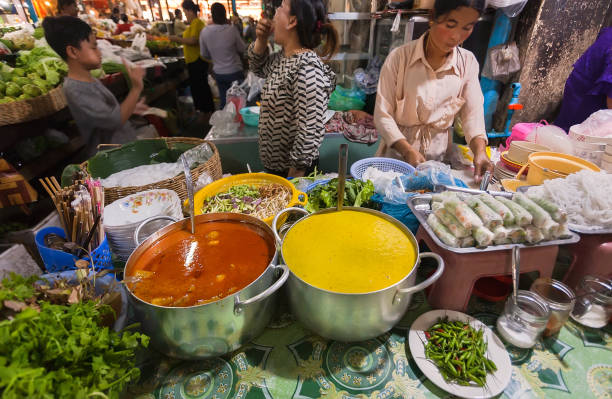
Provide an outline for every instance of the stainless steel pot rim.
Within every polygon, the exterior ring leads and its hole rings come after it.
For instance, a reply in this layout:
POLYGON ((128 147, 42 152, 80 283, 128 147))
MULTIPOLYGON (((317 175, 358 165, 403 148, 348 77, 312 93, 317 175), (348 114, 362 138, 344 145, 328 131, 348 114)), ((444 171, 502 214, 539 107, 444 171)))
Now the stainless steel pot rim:
MULTIPOLYGON (((196 225, 200 223, 198 219, 203 223, 218 221, 234 222, 238 223, 253 224, 265 230, 268 230, 273 244, 274 253, 267 266, 255 279, 246 286, 230 295, 202 304, 183 307, 162 306, 153 304, 145 301, 134 294, 130 289, 127 283, 123 279, 121 282, 132 298, 145 305, 161 309, 166 309, 187 311, 221 302, 230 298, 234 298, 257 282, 268 270, 275 262, 278 258, 278 247, 272 231, 269 225, 257 218, 245 214, 231 213, 227 212, 223 213, 210 213, 198 215, 195 218, 196 225), (223 217, 215 220, 215 216, 221 216, 223 217)), ((171 232, 175 231, 172 227, 178 223, 185 223, 185 228, 189 228, 190 222, 189 218, 184 218, 166 226, 154 233, 142 242, 130 256, 127 261, 125 270, 127 271, 130 260, 141 246, 146 244, 149 240, 156 241, 164 237, 171 232), (153 237, 164 230, 167 230, 158 237, 153 237)))
MULTIPOLYGON (((328 290, 317 287, 305 281, 299 277, 291 270, 291 266, 285 261, 292 277, 309 286, 319 291, 331 294, 351 297, 355 296, 368 295, 382 292, 401 285, 417 269, 420 263, 418 244, 413 234, 403 223, 392 217, 379 211, 365 208, 345 206, 341 211, 355 211, 369 213, 379 216, 393 224, 406 234, 413 244, 415 255, 415 262, 412 268, 402 279, 397 282, 379 290, 360 293, 345 293, 328 290)), ((298 220, 287 230, 284 237, 288 235, 294 226, 301 221, 313 216, 321 214, 337 212, 336 208, 327 208, 306 216, 298 220)), ((282 256, 283 246, 281 242, 280 250, 282 256)))

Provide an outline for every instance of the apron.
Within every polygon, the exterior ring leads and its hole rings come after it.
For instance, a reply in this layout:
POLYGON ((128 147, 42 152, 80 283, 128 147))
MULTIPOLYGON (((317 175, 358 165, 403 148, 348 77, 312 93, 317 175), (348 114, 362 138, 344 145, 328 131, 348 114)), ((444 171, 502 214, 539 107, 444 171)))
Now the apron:
MULTIPOLYGON (((450 130, 456 115, 465 103, 463 96, 463 73, 460 73, 462 84, 461 90, 458 96, 449 98, 439 105, 426 104, 422 99, 418 99, 416 114, 420 123, 412 126, 408 126, 398 125, 398 127, 411 146, 422 154, 426 160, 432 160, 441 161, 446 157, 448 148, 452 148, 452 134, 450 130)), ((391 158, 405 161, 401 154, 389 146, 382 139, 375 156, 391 158)), ((403 100, 400 100, 396 109, 403 109, 403 100)))

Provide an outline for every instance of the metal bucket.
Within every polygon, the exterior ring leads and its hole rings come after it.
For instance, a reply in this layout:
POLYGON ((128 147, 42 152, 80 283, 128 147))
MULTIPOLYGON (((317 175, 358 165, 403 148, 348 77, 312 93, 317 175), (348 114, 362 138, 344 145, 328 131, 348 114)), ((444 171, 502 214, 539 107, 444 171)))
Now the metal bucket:
MULTIPOLYGON (((241 214, 229 213, 214 213, 195 216, 195 224, 224 221, 250 224, 258 230, 275 251, 272 260, 262 274, 246 287, 215 302, 187 307, 174 307, 158 306, 144 301, 134 295, 127 283, 128 299, 133 308, 136 319, 142 323, 143 332, 150 336, 152 345, 158 350, 169 356, 184 359, 199 359, 219 356, 235 350, 259 335, 269 323, 276 309, 276 293, 288 278, 289 272, 286 266, 277 264, 277 249, 273 233, 268 225, 256 218, 241 214), (282 271, 280 278, 276 278, 278 271, 282 271)), ((145 220, 135 232, 134 237, 137 247, 130 257, 125 267, 125 275, 129 277, 131 269, 143 253, 174 231, 184 229, 190 229, 190 219, 178 221, 166 216, 159 216, 145 220), (159 219, 171 220, 175 222, 154 233, 141 243, 137 242, 140 230, 146 223, 159 219)))
MULTIPOLYGON (((366 293, 340 293, 318 288, 304 281, 291 272, 287 284, 287 291, 292 312, 302 324, 316 333, 330 339, 349 342, 367 340, 378 336, 388 331, 402 318, 408 307, 413 293, 424 289, 435 282, 444 271, 444 263, 441 257, 433 253, 419 254, 417 241, 409 229, 395 219, 383 213, 369 209, 353 207, 342 207, 346 210, 369 213, 386 220, 396 226, 410 238, 416 252, 415 264, 409 273, 398 282, 384 289, 366 293), (416 274, 420 260, 428 257, 437 260, 437 268, 434 274, 418 285, 415 285, 416 274)), ((285 213, 295 211, 308 215, 308 212, 300 208, 287 208, 279 213, 274 220, 272 226, 282 252, 283 239, 278 235, 276 226, 279 218, 285 213)), ((288 235, 294 226, 310 217, 325 213, 336 212, 336 208, 330 208, 302 218, 286 231, 288 235)), ((322 231, 321 234, 328 234, 331 232, 322 231)), ((292 265, 288 265, 290 271, 292 265)))

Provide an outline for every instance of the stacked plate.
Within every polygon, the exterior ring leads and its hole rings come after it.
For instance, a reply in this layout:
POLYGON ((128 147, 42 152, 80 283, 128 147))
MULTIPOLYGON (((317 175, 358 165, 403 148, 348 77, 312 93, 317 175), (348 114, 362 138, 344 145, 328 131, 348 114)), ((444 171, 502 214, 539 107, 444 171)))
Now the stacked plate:
MULTIPOLYGON (((109 205, 105 207, 103 222, 111 250, 121 261, 126 261, 136 247, 133 236, 136 229, 144 220, 154 216, 170 216, 176 219, 183 219, 181 202, 175 191, 163 189, 156 189, 136 193, 115 201, 109 205)), ((140 241, 171 222, 166 220, 158 220, 148 224, 141 230, 140 241)))

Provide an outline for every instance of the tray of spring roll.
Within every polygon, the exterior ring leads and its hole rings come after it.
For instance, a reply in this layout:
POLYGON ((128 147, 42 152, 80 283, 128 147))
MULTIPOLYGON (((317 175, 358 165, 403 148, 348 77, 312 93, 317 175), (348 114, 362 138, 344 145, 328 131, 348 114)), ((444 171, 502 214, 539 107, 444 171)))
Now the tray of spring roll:
POLYGON ((531 198, 521 193, 514 194, 511 198, 492 195, 486 192, 472 194, 450 191, 445 191, 440 193, 424 194, 411 197, 408 201, 408 205, 426 231, 439 246, 453 252, 460 253, 506 250, 518 245, 525 248, 539 246, 559 245, 577 243, 580 239, 579 235, 569 230, 567 214, 551 202, 540 198, 531 198))

